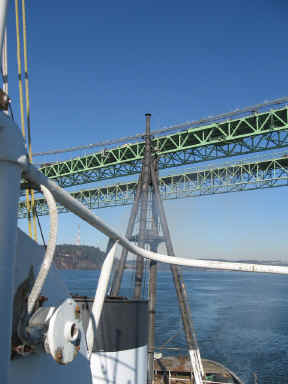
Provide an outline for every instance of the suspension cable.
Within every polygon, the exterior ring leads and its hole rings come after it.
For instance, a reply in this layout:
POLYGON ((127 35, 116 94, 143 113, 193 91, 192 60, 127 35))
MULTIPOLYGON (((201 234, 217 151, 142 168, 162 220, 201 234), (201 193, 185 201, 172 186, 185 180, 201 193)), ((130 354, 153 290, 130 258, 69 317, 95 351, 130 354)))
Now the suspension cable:
MULTIPOLYGON (((152 131, 151 134, 154 135, 160 135, 165 133, 184 130, 189 128, 193 126, 200 126, 203 124, 215 122, 230 118, 231 117, 237 116, 249 113, 259 112, 260 109, 266 108, 270 106, 277 105, 284 105, 288 103, 288 97, 283 97, 252 106, 241 109, 237 109, 231 112, 220 114, 215 116, 211 116, 194 121, 190 121, 180 124, 161 128, 161 129, 152 131)), ((132 136, 122 137, 118 139, 104 141, 92 144, 71 147, 66 149, 60 149, 49 151, 44 152, 40 152, 32 154, 33 157, 38 157, 46 155, 52 155, 73 152, 88 149, 88 150, 97 147, 103 147, 123 143, 127 143, 143 137, 143 133, 132 136)))

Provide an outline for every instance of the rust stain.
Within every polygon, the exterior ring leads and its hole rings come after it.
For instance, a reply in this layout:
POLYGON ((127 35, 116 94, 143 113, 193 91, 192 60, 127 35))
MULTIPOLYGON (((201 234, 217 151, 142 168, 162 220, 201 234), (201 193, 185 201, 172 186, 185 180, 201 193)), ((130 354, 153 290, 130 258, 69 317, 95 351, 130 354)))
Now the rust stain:
POLYGON ((81 314, 80 306, 77 304, 75 308, 75 315, 76 319, 80 319, 80 312, 81 314))
POLYGON ((63 361, 63 353, 62 348, 57 348, 56 352, 55 353, 55 360, 58 364, 65 365, 65 363, 63 361))

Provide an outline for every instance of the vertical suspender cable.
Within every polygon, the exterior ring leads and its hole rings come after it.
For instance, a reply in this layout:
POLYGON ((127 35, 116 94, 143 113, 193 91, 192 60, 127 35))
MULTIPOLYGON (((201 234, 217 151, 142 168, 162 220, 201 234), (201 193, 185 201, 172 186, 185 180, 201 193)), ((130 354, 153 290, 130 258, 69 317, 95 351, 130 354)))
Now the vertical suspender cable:
MULTIPOLYGON (((23 42, 24 64, 24 73, 25 85, 26 107, 27 128, 28 144, 28 153, 30 162, 32 162, 32 158, 31 135, 31 131, 30 108, 29 85, 28 69, 27 48, 27 32, 26 13, 25 0, 22 0, 22 16, 23 38, 23 42)), ((34 238, 37 242, 37 227, 36 222, 35 205, 34 190, 32 189, 30 190, 31 196, 31 206, 33 218, 33 224, 34 238)))

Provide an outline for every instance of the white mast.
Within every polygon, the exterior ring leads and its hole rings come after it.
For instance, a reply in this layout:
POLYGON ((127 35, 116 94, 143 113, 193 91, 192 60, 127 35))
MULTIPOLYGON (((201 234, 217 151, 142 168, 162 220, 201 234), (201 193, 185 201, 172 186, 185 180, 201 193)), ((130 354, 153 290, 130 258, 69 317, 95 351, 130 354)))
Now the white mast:
POLYGON ((18 202, 20 191, 20 185, 21 169, 17 162, 20 156, 25 156, 25 150, 23 138, 15 123, 11 120, 1 111, 0 114, 0 182, 1 186, 0 191, 0 290, 0 297, 1 307, 0 314, 1 318, 0 337, 1 342, 0 365, 0 383, 6 384, 8 381, 8 369, 10 360, 11 350, 12 316, 13 294, 14 272, 14 267, 16 256, 17 214, 18 202))
POLYGON ((8 96, 8 64, 7 45, 7 28, 5 28, 3 44, 2 51, 2 66, 3 84, 3 90, 8 96))
POLYGON ((4 36, 5 33, 6 19, 8 4, 8 0, 0 0, 0 58, 2 61, 2 51, 4 36))

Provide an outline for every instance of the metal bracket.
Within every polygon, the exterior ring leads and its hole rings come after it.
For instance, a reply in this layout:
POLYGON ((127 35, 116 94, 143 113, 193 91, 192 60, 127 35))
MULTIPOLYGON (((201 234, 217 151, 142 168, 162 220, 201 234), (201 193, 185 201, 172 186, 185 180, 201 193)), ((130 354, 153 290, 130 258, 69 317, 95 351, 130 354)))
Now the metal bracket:
POLYGON ((73 299, 69 298, 64 301, 62 305, 58 307, 51 317, 47 334, 45 341, 45 348, 47 352, 51 354, 55 361, 60 364, 65 365, 73 361, 80 349, 81 334, 80 327, 81 323, 79 313, 79 307, 73 299))

